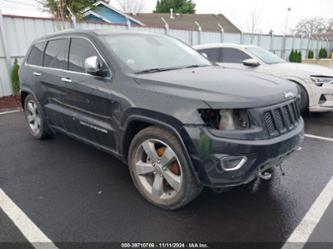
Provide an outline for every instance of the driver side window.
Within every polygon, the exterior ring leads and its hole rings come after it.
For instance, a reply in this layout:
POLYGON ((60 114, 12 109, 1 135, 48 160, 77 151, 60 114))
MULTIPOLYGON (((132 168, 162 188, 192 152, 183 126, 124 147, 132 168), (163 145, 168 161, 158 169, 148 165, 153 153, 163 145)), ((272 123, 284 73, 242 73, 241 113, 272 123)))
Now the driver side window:
POLYGON ((71 40, 69 54, 69 70, 71 71, 85 73, 85 69, 84 65, 85 63, 85 59, 92 56, 96 56, 101 59, 97 51, 96 50, 88 40, 81 38, 72 38, 71 40))

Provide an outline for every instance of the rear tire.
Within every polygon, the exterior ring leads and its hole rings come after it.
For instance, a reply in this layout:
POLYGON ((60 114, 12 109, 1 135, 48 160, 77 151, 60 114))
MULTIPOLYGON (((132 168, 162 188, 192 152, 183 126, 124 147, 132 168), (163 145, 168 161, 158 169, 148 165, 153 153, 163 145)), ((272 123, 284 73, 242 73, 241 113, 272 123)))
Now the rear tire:
POLYGON ((25 99, 24 104, 24 110, 26 121, 27 121, 30 134, 36 139, 42 139, 46 138, 49 132, 44 116, 41 106, 38 101, 33 95, 29 94, 25 99))
POLYGON ((130 146, 128 156, 129 170, 134 183, 141 195, 148 201, 154 205, 164 209, 172 210, 183 207, 199 195, 203 188, 196 180, 185 156, 182 147, 177 138, 172 132, 162 128, 151 126, 139 132, 133 139, 130 146))

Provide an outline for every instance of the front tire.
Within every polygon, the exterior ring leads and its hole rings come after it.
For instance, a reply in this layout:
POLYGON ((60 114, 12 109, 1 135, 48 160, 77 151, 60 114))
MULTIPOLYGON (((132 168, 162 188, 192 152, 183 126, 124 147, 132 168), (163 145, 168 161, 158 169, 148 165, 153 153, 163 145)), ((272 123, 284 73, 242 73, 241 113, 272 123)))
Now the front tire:
POLYGON ((199 195, 203 187, 197 182, 191 170, 182 148, 176 136, 170 131, 160 128, 152 126, 140 131, 132 140, 129 150, 128 158, 130 174, 137 189, 146 200, 155 205, 161 208, 171 210, 183 207, 199 195))
POLYGON ((24 111, 26 120, 28 124, 30 134, 36 139, 42 139, 46 138, 48 134, 48 130, 43 113, 42 109, 38 101, 34 96, 30 94, 25 98, 24 105, 24 111))
POLYGON ((300 102, 300 109, 301 113, 305 112, 308 108, 309 104, 309 100, 307 91, 306 90, 303 86, 299 85, 298 86, 300 90, 301 99, 300 102))

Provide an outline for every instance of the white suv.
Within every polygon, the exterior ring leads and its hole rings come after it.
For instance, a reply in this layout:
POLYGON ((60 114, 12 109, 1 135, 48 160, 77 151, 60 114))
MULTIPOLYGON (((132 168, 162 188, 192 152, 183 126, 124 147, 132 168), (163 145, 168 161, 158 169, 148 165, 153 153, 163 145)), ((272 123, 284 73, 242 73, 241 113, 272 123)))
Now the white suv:
POLYGON ((232 68, 251 70, 280 77, 295 82, 300 86, 301 92, 301 110, 303 111, 307 109, 311 112, 320 112, 333 111, 333 70, 325 67, 313 65, 294 63, 289 63, 272 53, 260 47, 249 45, 227 44, 220 43, 216 44, 209 44, 194 46, 195 49, 200 52, 211 60, 219 65, 232 68))

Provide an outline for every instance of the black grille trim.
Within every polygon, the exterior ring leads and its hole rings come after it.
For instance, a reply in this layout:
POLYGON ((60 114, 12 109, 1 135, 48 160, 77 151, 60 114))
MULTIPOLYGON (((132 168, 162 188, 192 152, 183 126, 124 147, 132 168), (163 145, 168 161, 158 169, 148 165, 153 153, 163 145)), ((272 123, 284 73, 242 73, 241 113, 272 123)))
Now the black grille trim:
POLYGON ((263 111, 263 122, 265 126, 270 137, 278 136, 287 132, 293 129, 297 126, 299 122, 301 117, 298 105, 295 100, 291 102, 285 103, 278 106, 272 107, 263 111))

